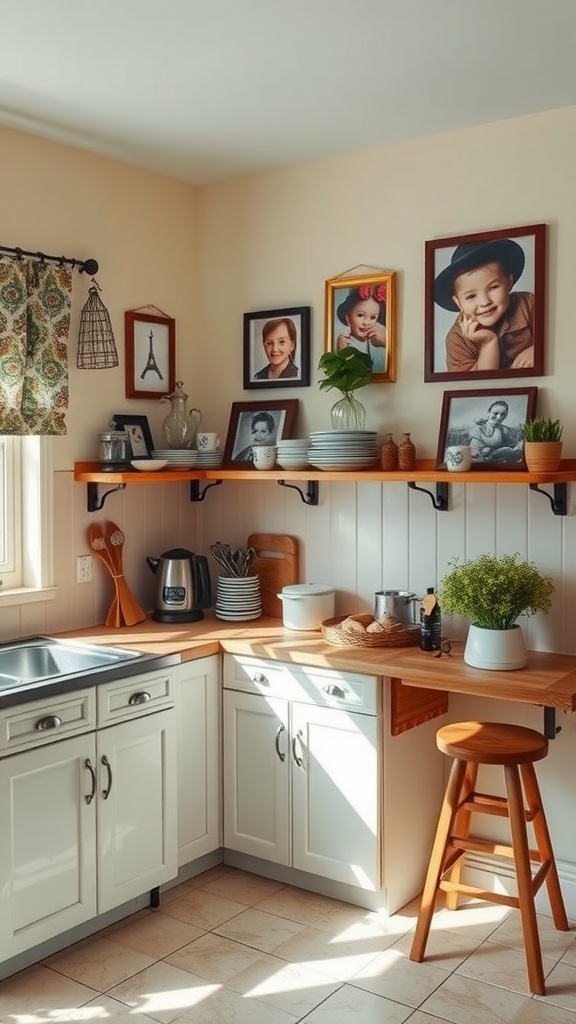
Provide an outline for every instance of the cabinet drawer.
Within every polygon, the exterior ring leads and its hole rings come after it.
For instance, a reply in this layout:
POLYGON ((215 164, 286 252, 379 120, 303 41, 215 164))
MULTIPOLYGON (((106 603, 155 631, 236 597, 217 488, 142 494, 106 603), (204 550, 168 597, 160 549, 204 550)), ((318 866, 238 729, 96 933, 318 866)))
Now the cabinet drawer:
POLYGON ((324 669, 308 666, 295 665, 263 659, 226 654, 224 658, 223 674, 224 688, 279 697, 289 700, 332 707, 350 708, 361 713, 376 715, 380 713, 381 701, 381 688, 379 677, 334 669, 324 669))
POLYGON ((91 689, 79 690, 48 699, 40 700, 8 708, 0 712, 0 757, 36 746, 44 745, 66 737, 94 730, 96 722, 96 703, 95 690, 91 689))
POLYGON ((97 723, 100 727, 150 714, 152 712, 173 706, 175 689, 174 674, 172 670, 155 673, 146 673, 102 685, 97 688, 97 723))

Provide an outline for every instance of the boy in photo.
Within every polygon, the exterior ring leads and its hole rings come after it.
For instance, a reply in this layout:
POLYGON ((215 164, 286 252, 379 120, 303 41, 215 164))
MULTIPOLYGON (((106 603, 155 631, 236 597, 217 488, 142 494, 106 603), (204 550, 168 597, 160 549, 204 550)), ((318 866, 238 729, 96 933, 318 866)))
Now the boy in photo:
POLYGON ((511 239, 495 239, 484 242, 468 243, 457 246, 452 255, 450 263, 435 279, 434 301, 443 308, 459 313, 446 338, 446 367, 449 372, 472 372, 486 370, 530 368, 534 365, 534 346, 533 331, 534 297, 532 292, 514 292, 513 287, 524 271, 525 255, 521 246, 511 239))

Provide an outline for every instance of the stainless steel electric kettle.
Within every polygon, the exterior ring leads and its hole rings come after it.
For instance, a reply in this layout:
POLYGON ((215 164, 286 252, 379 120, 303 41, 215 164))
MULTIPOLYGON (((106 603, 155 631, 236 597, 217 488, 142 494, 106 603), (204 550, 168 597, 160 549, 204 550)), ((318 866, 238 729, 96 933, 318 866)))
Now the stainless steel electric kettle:
POLYGON ((198 621, 204 617, 202 609, 210 607, 212 600, 210 576, 206 557, 182 548, 176 548, 163 553, 160 558, 147 557, 146 561, 157 578, 152 618, 157 621, 170 623, 198 621))

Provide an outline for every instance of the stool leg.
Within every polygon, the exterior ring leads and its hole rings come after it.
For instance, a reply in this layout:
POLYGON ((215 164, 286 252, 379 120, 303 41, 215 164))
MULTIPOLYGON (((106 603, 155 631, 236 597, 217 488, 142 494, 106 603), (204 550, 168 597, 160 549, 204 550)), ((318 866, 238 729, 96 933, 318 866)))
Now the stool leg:
POLYGON ((442 805, 422 896, 418 919, 410 954, 411 961, 421 962, 424 956, 434 909, 435 898, 441 878, 447 843, 456 815, 465 774, 466 762, 455 759, 452 765, 448 783, 442 805))
MULTIPOLYGON (((473 762, 467 762, 466 769, 459 801, 468 799, 474 794, 478 772, 478 765, 473 762)), ((452 832, 462 838, 467 839, 469 835, 472 811, 465 809, 460 809, 455 816, 452 832)), ((457 885, 460 880, 464 860, 461 856, 447 876, 449 881, 457 885)), ((458 906, 459 893, 455 891, 446 893, 446 909, 456 910, 458 906)))
POLYGON ((538 932, 527 835, 525 810, 519 773, 517 765, 505 765, 505 776, 518 894, 519 905, 521 916, 530 989, 533 994, 545 995, 545 986, 540 943, 538 932))
POLYGON ((568 931, 569 927, 560 885, 551 841, 534 766, 531 762, 521 766, 522 779, 529 807, 535 814, 533 821, 533 827, 538 849, 543 862, 548 861, 550 865, 545 881, 555 926, 558 930, 568 931))

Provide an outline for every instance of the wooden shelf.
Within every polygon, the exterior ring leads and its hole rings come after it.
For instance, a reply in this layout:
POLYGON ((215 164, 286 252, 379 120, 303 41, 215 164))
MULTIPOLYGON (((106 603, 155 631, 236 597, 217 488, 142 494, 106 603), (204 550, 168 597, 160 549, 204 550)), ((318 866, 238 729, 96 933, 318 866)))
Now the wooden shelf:
POLYGON ((76 463, 74 467, 74 480, 78 482, 112 483, 162 483, 186 480, 281 480, 288 479, 293 480, 387 482, 434 482, 486 484, 490 483, 507 484, 551 483, 576 481, 576 460, 562 460, 560 469, 554 473, 536 473, 520 470, 475 469, 465 473, 457 473, 436 469, 434 460, 418 460, 415 469, 410 471, 383 471, 378 468, 364 470, 344 471, 318 470, 312 467, 306 470, 296 471, 273 470, 263 471, 247 469, 219 468, 184 470, 164 470, 149 473, 137 471, 114 472, 102 471, 99 463, 83 462, 76 463))
POLYGON ((555 514, 566 515, 566 484, 576 480, 576 460, 562 460, 559 471, 552 473, 535 473, 524 470, 499 469, 479 467, 464 473, 456 473, 437 469, 434 460, 418 460, 415 469, 410 471, 383 471, 379 468, 365 470, 343 471, 319 470, 311 467, 307 470, 297 471, 220 468, 181 470, 163 470, 151 473, 137 471, 109 472, 102 470, 99 463, 79 462, 74 465, 74 480, 89 484, 89 512, 102 507, 97 495, 97 484, 109 484, 111 490, 121 489, 130 483, 167 483, 181 481, 197 482, 191 490, 192 500, 202 500, 206 490, 217 482, 234 481, 273 481, 297 488, 306 504, 317 504, 318 482, 405 482, 415 489, 424 489, 430 496, 435 507, 442 512, 448 510, 448 484, 517 484, 528 485, 535 490, 541 490, 541 486, 553 485, 553 496, 545 491, 555 514), (420 486, 427 483, 436 485, 436 494, 420 486), (200 493, 199 481, 206 481, 207 487, 200 493), (299 485, 308 487, 307 492, 303 493, 299 485))

